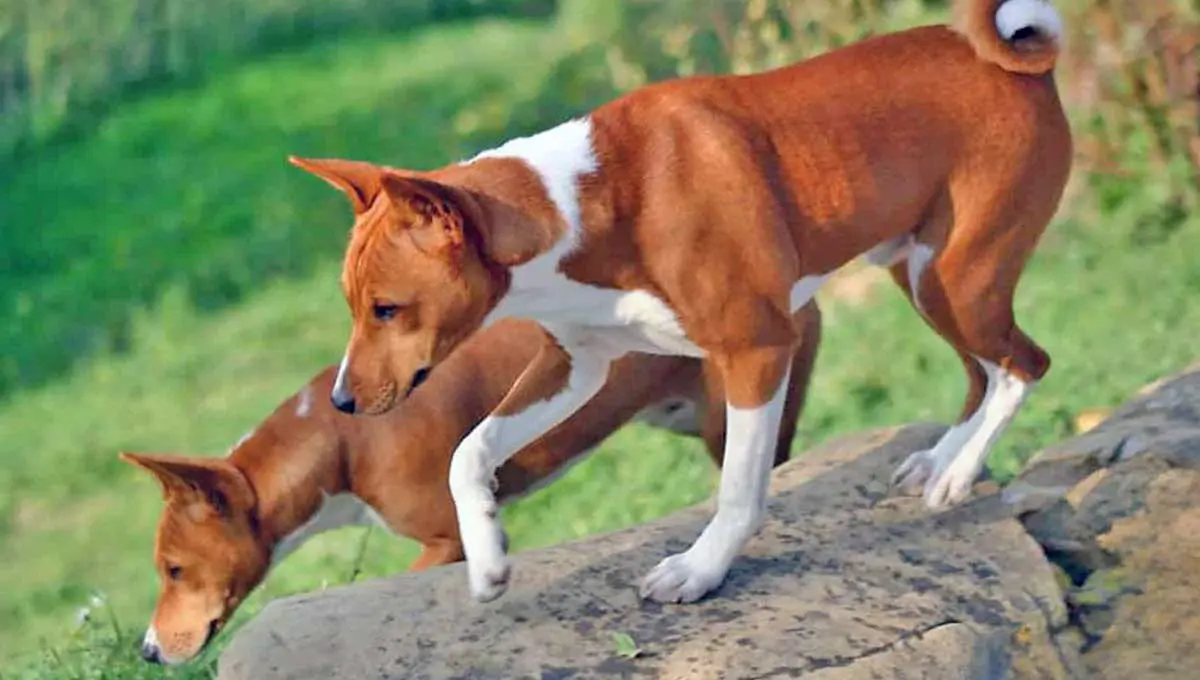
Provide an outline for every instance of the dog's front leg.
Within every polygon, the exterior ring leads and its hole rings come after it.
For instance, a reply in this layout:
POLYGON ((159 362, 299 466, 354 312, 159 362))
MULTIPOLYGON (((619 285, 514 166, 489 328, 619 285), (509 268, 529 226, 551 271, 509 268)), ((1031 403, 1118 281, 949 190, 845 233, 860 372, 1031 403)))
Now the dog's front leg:
POLYGON ((494 495, 495 470, 518 451, 577 411, 599 391, 605 382, 611 357, 588 347, 587 343, 573 342, 563 333, 553 336, 548 333, 546 343, 497 408, 466 436, 454 452, 450 470, 450 488, 455 504, 468 570, 472 596, 482 603, 501 596, 507 588, 510 570, 505 553, 505 535, 497 519, 498 505, 494 495))
POLYGON ((716 514, 688 551, 665 558, 647 575, 641 586, 642 597, 662 602, 693 602, 722 583, 734 559, 761 524, 781 419, 788 390, 791 350, 785 347, 755 349, 728 355, 712 355, 722 373, 726 389, 726 437, 716 514))

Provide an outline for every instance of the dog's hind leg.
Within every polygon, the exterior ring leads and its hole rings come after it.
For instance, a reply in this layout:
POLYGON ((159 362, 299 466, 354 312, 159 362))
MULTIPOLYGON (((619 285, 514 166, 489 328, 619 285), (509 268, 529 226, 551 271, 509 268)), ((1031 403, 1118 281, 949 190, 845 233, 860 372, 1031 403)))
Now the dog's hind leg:
POLYGON ((1050 367, 1050 357, 1016 325, 1012 303, 1018 279, 1036 241, 1027 231, 1044 229, 1050 215, 1039 216, 997 215, 1005 221, 976 222, 960 221, 943 250, 930 259, 928 266, 912 275, 912 257, 906 265, 895 265, 893 275, 903 288, 907 281, 912 302, 929 324, 960 354, 971 384, 961 417, 931 450, 914 453, 899 467, 892 481, 903 487, 923 484, 925 504, 931 508, 943 508, 965 499, 983 467, 992 444, 1008 426, 1029 393, 1050 367))

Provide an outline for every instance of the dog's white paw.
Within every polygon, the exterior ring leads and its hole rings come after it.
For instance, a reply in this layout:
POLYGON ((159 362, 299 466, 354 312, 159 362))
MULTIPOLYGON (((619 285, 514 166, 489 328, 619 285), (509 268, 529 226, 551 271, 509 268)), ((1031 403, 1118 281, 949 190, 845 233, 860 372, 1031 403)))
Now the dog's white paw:
POLYGON ((508 538, 502 527, 494 518, 494 513, 485 512, 474 516, 473 520, 459 524, 467 530, 462 531, 471 595, 477 602, 488 602, 502 596, 507 589, 511 573, 511 568, 506 554, 508 543, 508 538))
POLYGON ((479 564, 479 560, 472 562, 469 568, 470 587, 472 598, 478 602, 485 603, 496 599, 503 595, 507 590, 511 574, 511 567, 505 555, 490 564, 479 564))
POLYGON ((697 567, 690 551, 669 556, 658 564, 644 579, 640 588, 640 597, 663 603, 688 603, 696 601, 719 586, 725 578, 725 570, 715 571, 707 570, 697 567))
POLYGON ((943 510, 963 501, 970 495, 973 484, 980 471, 952 459, 948 465, 943 464, 935 448, 911 454, 895 471, 891 481, 892 485, 902 493, 912 495, 921 493, 925 505, 932 510, 943 510))
MULTIPOLYGON (((481 603, 495 600, 505 593, 508 587, 511 574, 511 567, 507 557, 502 549, 502 543, 497 542, 493 551, 469 559, 468 568, 470 588, 473 599, 481 603)), ((498 535, 503 538, 503 531, 498 535)))
POLYGON ((945 469, 940 471, 926 483, 924 494, 925 505, 932 510, 942 510, 957 504, 967 499, 971 492, 973 483, 978 475, 979 471, 964 465, 956 465, 952 463, 945 469))
POLYGON ((936 473, 936 460, 933 449, 913 453, 896 469, 891 478, 891 485, 906 494, 916 495, 936 473))

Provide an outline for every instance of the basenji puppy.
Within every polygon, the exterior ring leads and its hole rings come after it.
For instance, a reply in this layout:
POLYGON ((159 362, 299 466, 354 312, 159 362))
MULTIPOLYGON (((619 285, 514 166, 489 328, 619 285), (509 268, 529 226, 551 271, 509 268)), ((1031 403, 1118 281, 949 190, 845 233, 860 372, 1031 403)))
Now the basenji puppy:
MULTIPOLYGON (((336 366, 327 367, 234 446, 226 459, 123 453, 122 458, 153 473, 163 487, 166 503, 156 531, 155 562, 161 585, 158 601, 141 649, 147 661, 175 664, 193 658, 226 622, 240 603, 265 577, 269 568, 313 535, 339 526, 375 521, 423 546, 411 569, 417 570, 461 560, 463 552, 448 481, 451 454, 460 440, 498 404, 537 352, 541 331, 530 322, 504 321, 470 338, 401 406, 377 418, 355 418, 335 410, 327 396, 335 380, 336 366)), ((694 359, 632 354, 612 365, 608 382, 589 405, 513 457, 499 471, 497 497, 504 502, 544 484, 632 417, 686 434, 702 436, 719 464, 724 434, 723 393, 715 372, 694 359)), ((787 413, 775 449, 776 463, 786 461, 819 342, 820 313, 814 304, 805 310, 805 341, 795 355, 787 413)))
POLYGON ((1012 303, 1019 276, 1060 200, 1072 163, 1072 138, 1053 78, 1062 21, 1044 0, 956 0, 953 26, 928 26, 871 38, 800 63, 756 75, 686 78, 648 85, 572 121, 433 171, 409 171, 354 161, 291 159, 346 193, 356 213, 341 280, 354 325, 331 398, 346 413, 381 414, 402 401, 413 383, 474 331, 504 317, 532 319, 544 330, 540 352, 496 409, 465 438, 454 454, 449 475, 474 598, 486 602, 505 592, 510 574, 492 490, 493 472, 517 450, 587 403, 603 384, 610 362, 630 351, 708 358, 725 383, 728 432, 716 513, 688 551, 665 558, 642 582, 641 595, 662 602, 694 601, 718 586, 763 517, 772 446, 781 418, 797 331, 793 315, 835 270, 860 255, 887 267, 923 318, 960 354, 970 386, 961 418, 931 450, 914 453, 897 472, 898 484, 923 484, 927 506, 938 509, 966 498, 993 442, 1049 366, 1049 356, 1016 326, 1012 303))

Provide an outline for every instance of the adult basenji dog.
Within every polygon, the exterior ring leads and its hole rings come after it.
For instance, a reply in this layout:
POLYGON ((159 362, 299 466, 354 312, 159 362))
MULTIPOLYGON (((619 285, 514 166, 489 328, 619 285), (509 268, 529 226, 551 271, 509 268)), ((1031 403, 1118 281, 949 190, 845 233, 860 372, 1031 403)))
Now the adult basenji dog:
POLYGON ((346 193, 356 213, 341 281, 353 318, 353 330, 331 398, 346 413, 381 414, 402 401, 413 383, 474 331, 506 316, 535 320, 544 332, 540 352, 499 406, 464 439, 453 456, 450 477, 474 598, 486 602, 505 592, 510 574, 491 488, 494 470, 516 451, 579 408, 601 388, 610 362, 630 351, 708 358, 719 371, 725 385, 728 433, 715 514, 688 551, 665 558, 641 583, 642 596, 664 602, 694 601, 717 587, 762 520, 772 447, 781 417, 797 330, 793 315, 835 270, 861 254, 890 270, 919 313, 961 356, 970 387, 961 418, 931 450, 914 453, 897 472, 897 483, 923 485, 926 505, 938 509, 966 498, 990 447, 1049 365, 1049 356, 1016 326, 1012 303, 1019 276, 1059 202, 1071 168, 1072 139, 1053 77, 1062 25, 1059 14, 1043 0, 955 0, 956 22, 874 37, 791 66, 754 75, 685 78, 648 85, 569 122, 434 171, 410 171, 354 161, 291 159, 346 193))
MULTIPOLYGON (((498 404, 537 353, 541 332, 530 322, 504 321, 471 337, 401 406, 378 418, 355 418, 335 410, 327 396, 335 381, 336 365, 323 370, 231 449, 227 458, 122 453, 122 458, 152 472, 162 484, 166 502, 156 533, 155 562, 161 585, 158 600, 141 652, 149 662, 178 663, 194 657, 226 622, 240 603, 265 577, 269 568, 313 535, 339 526, 376 521, 395 533, 418 541, 423 549, 410 569, 420 570, 462 559, 463 551, 448 482, 451 455, 458 442, 498 404)), ((632 354, 612 364, 608 381, 589 405, 513 457, 499 470, 497 495, 504 502, 547 482, 632 417, 703 439, 719 464, 724 434, 724 397, 715 371, 689 358, 632 354)), ((776 463, 786 461, 819 342, 820 313, 814 304, 805 310, 805 341, 795 354, 787 410, 775 449, 776 463)))

